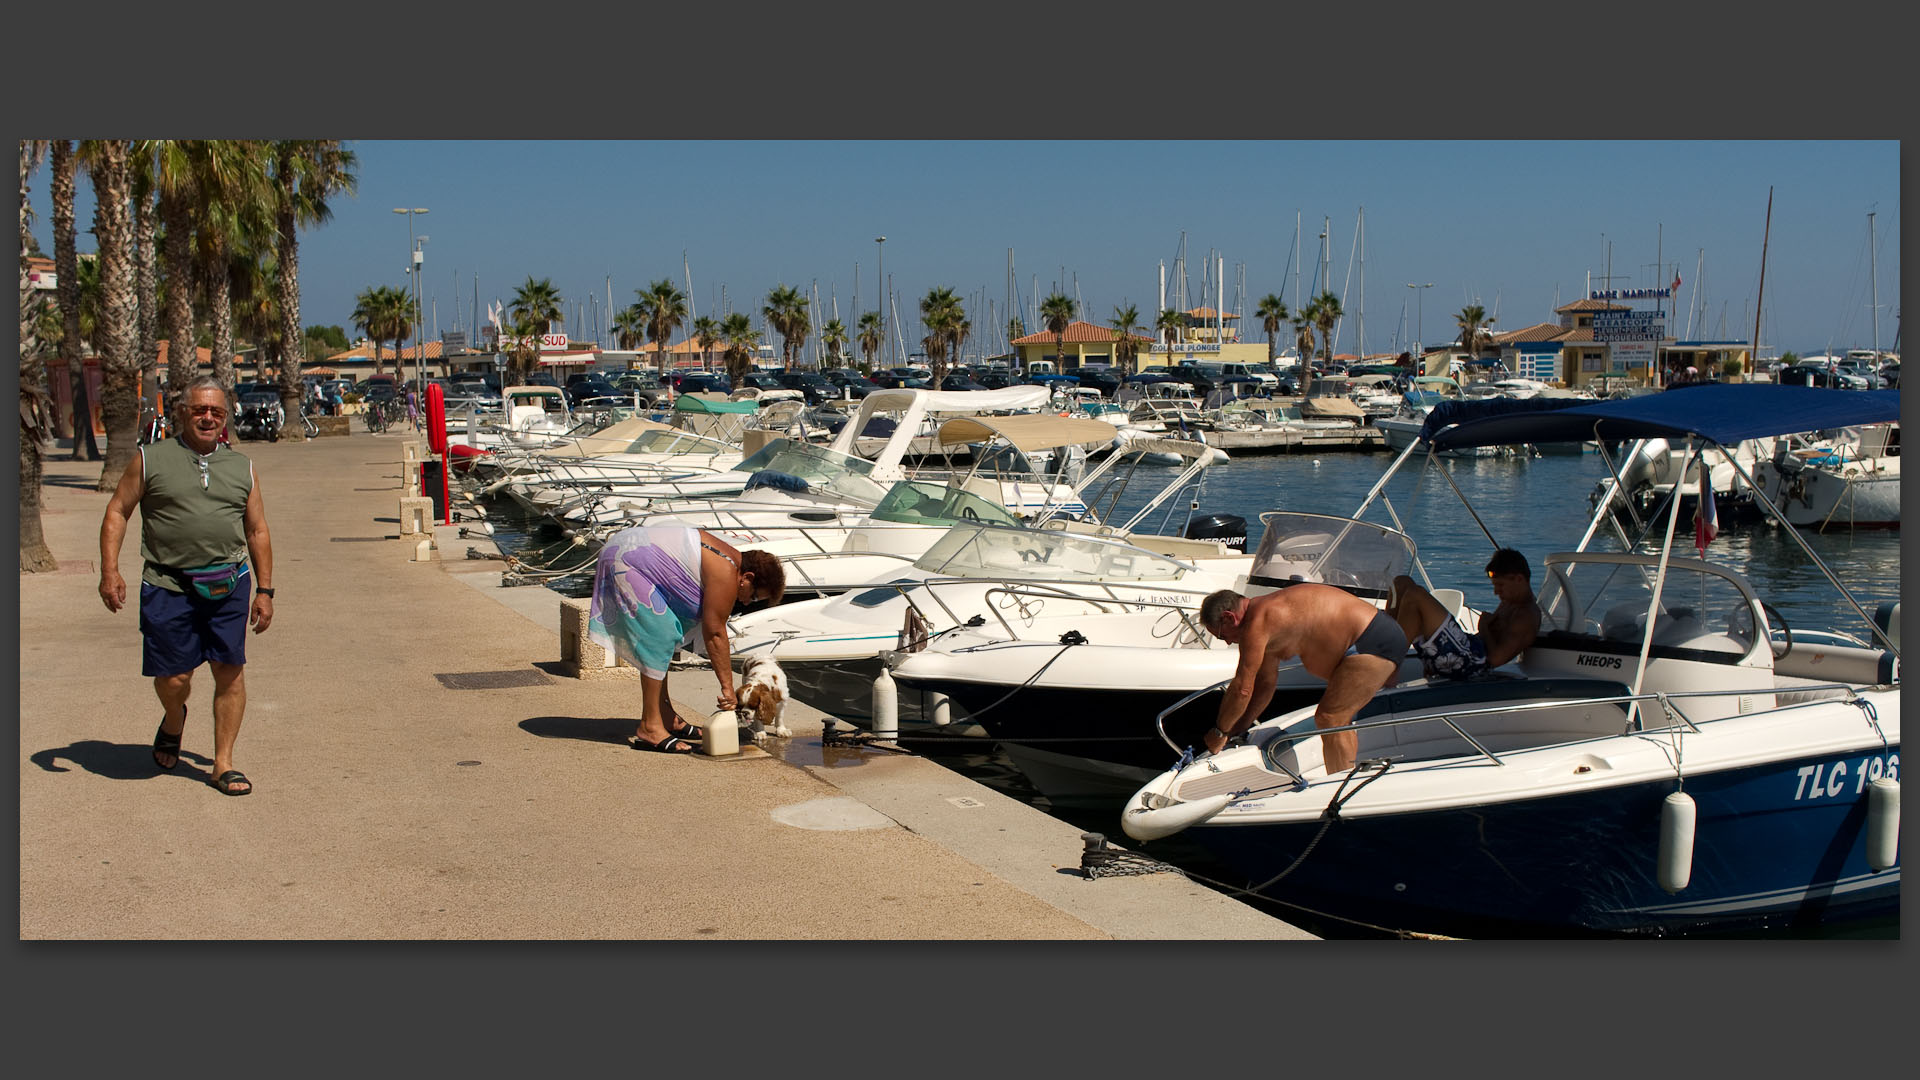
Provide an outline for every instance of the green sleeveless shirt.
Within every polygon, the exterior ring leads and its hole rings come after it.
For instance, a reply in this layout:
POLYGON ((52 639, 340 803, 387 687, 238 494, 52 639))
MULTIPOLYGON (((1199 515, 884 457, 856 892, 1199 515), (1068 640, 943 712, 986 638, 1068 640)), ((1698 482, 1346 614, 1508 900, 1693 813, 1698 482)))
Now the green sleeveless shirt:
POLYGON ((165 568, 178 570, 248 560, 244 521, 245 509, 254 482, 250 459, 224 444, 203 458, 177 437, 142 447, 144 493, 139 505, 142 520, 141 553, 144 562, 142 581, 173 592, 184 592, 183 583, 165 568))

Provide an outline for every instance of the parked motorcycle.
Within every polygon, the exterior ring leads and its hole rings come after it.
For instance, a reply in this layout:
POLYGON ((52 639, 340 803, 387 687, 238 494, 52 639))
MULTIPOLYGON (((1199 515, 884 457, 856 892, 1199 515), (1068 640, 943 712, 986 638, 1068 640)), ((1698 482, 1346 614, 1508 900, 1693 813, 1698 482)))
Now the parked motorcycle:
POLYGON ((256 404, 245 406, 240 412, 234 424, 235 433, 242 439, 261 439, 277 443, 281 428, 278 409, 273 405, 256 404))

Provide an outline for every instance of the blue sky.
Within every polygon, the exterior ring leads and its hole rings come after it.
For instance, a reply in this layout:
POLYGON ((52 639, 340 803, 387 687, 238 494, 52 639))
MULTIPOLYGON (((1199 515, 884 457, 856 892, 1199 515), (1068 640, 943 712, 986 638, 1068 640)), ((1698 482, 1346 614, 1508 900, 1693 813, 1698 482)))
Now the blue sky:
MULTIPOLYGON (((1460 307, 1477 301, 1506 329, 1551 320, 1553 304, 1578 299, 1611 269, 1614 288, 1652 287, 1683 279, 1669 333, 1702 338, 1751 338, 1764 238, 1767 242, 1762 346, 1769 353, 1872 345, 1867 212, 1874 216, 1880 347, 1892 348, 1900 309, 1898 142, 1884 141, 837 142, 357 141, 359 194, 336 202, 334 221, 302 236, 302 322, 348 325, 355 293, 374 284, 403 284, 409 224, 393 207, 422 207, 428 330, 472 325, 476 283, 481 309, 530 277, 551 279, 569 301, 568 328, 580 337, 605 313, 609 277, 615 309, 661 276, 687 290, 699 315, 725 306, 754 314, 774 284, 813 289, 852 326, 857 263, 860 309, 876 307, 874 236, 887 235, 883 258, 903 315, 932 286, 948 286, 967 299, 977 336, 1005 318, 1009 247, 1022 304, 1058 287, 1103 323, 1117 304, 1133 303, 1150 323, 1163 261, 1170 277, 1185 232, 1190 305, 1201 305, 1202 264, 1211 251, 1226 260, 1226 307, 1233 311, 1243 271, 1247 315, 1265 294, 1310 296, 1329 226, 1331 282, 1350 314, 1337 347, 1370 352, 1450 340, 1460 307), (1770 238, 1766 233, 1768 186, 1774 190, 1770 238), (1364 252, 1353 249, 1364 209, 1364 252)), ((50 250, 43 170, 32 187, 40 244, 50 250)), ((79 214, 91 215, 90 187, 81 180, 79 214)))

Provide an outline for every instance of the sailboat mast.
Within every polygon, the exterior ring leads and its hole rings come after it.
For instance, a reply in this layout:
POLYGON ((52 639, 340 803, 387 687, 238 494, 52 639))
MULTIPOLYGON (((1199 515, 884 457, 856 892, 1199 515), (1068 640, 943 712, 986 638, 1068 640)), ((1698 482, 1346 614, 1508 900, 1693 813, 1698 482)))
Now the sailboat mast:
POLYGON ((1750 362, 1756 370, 1759 362, 1761 315, 1761 300, 1764 294, 1764 282, 1766 267, 1768 243, 1770 239, 1770 222, 1773 187, 1770 185, 1763 239, 1763 249, 1759 280, 1755 304, 1755 324, 1750 362))
POLYGON ((1359 249, 1360 283, 1359 302, 1357 312, 1357 349, 1362 363, 1366 362, 1367 355, 1365 345, 1364 322, 1365 286, 1364 206, 1358 209, 1357 238, 1359 249))
POLYGON ((1873 345, 1875 356, 1874 363, 1879 363, 1879 353, 1877 286, 1877 259, 1875 255, 1874 234, 1874 211, 1868 212, 1870 266, 1870 278, 1872 294, 1872 302, 1870 310, 1873 324, 1873 345))
POLYGON ((1298 311, 1300 307, 1299 282, 1300 263, 1299 258, 1300 254, 1301 214, 1297 208, 1296 213, 1296 227, 1293 247, 1294 253, 1294 297, 1293 310, 1298 311))

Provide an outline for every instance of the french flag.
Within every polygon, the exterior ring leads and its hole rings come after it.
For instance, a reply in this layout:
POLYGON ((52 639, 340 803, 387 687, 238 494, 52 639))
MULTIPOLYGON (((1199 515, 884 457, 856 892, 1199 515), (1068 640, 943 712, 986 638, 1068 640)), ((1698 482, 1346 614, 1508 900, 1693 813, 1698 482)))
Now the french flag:
POLYGON ((1704 459, 1700 463, 1700 491, 1695 518, 1695 546, 1702 559, 1708 545, 1718 534, 1717 513, 1710 476, 1710 471, 1704 459))

